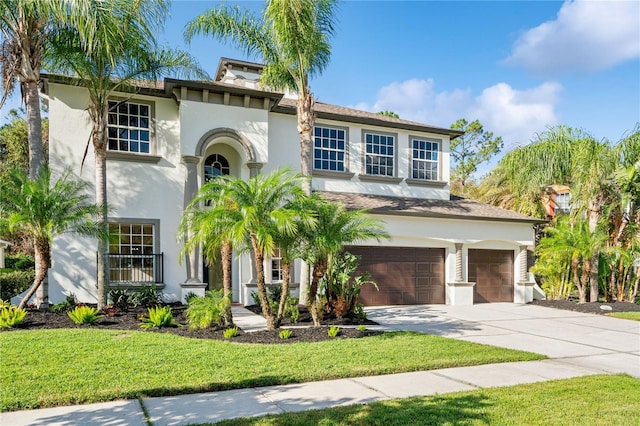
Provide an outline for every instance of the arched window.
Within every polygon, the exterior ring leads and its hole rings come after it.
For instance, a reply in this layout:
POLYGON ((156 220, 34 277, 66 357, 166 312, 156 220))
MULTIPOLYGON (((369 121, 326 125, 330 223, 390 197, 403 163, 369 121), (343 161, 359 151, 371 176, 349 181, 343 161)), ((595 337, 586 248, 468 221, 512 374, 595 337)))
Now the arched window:
POLYGON ((224 156, 217 154, 212 154, 206 158, 204 165, 204 179, 205 183, 217 176, 228 175, 230 174, 230 169, 228 160, 224 156))

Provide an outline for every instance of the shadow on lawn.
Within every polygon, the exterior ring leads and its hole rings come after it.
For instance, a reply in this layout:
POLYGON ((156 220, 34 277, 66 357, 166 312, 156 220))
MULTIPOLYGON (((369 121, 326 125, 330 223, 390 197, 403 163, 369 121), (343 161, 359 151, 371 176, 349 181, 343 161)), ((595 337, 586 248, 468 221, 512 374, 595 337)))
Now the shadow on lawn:
POLYGON ((468 424, 479 422, 486 424, 491 424, 491 418, 486 412, 491 403, 489 399, 481 394, 446 397, 434 396, 376 402, 363 405, 351 405, 332 408, 328 410, 317 410, 293 413, 278 417, 268 416, 271 421, 265 421, 259 418, 249 418, 228 420, 215 424, 222 426, 247 426, 257 424, 283 425, 332 424, 367 425, 415 425, 468 424))

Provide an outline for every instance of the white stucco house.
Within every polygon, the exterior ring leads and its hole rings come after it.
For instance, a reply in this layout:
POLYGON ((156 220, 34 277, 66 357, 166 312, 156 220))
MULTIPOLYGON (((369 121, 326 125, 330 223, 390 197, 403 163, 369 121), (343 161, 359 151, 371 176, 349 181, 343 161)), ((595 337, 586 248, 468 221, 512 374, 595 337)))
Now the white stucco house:
MULTIPOLYGON (((527 272, 527 246, 533 245, 535 219, 450 195, 450 141, 462 134, 457 131, 318 102, 313 155, 313 189, 329 200, 343 203, 350 208, 366 208, 385 222, 390 239, 382 243, 370 242, 349 249, 363 258, 361 268, 370 270, 381 291, 363 290, 362 300, 369 305, 440 303, 457 304, 502 301, 521 303, 531 300, 531 285, 527 272)), ((295 113, 295 99, 285 94, 262 89, 257 81, 262 65, 222 58, 214 82, 168 80, 113 99, 113 109, 109 114, 107 177, 110 227, 119 234, 119 241, 111 243, 108 278, 111 286, 134 286, 153 283, 162 288, 167 300, 181 300, 190 291, 200 292, 221 285, 216 265, 207 268, 198 252, 180 264, 176 232, 183 210, 203 183, 221 173, 246 178, 261 172, 268 173, 283 165, 299 170, 300 152, 295 113)), ((54 171, 69 166, 79 174, 90 131, 87 90, 59 77, 46 75, 43 95, 49 106, 50 165, 54 171)), ((55 240, 49 281, 51 302, 56 303, 72 292, 80 301, 96 301, 96 242, 75 236, 62 236, 55 240)), ((251 304, 255 278, 249 255, 234 257, 232 273, 234 303, 251 304)), ((265 263, 267 280, 276 285, 282 274, 276 252, 265 263)), ((93 151, 89 149, 80 177, 91 181, 95 179, 93 151)), ((293 270, 294 294, 300 279, 298 263, 293 270)))

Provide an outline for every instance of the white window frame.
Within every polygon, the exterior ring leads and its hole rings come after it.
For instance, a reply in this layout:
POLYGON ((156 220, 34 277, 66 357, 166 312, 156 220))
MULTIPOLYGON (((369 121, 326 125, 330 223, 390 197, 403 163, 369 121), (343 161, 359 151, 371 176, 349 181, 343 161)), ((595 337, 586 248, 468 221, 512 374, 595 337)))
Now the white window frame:
POLYGON ((320 124, 313 127, 313 170, 332 172, 348 172, 348 128, 320 124), (341 141, 343 144, 343 149, 338 148, 341 141), (336 165, 335 169, 330 168, 332 163, 336 165), (339 137, 342 133, 342 138, 339 137))
POLYGON ((280 248, 276 248, 270 258, 270 267, 271 283, 282 283, 283 279, 283 263, 280 248))
POLYGON ((155 153, 154 128, 154 118, 155 112, 154 103, 135 99, 136 100, 110 99, 107 125, 107 150, 112 153, 133 154, 146 156, 150 156, 155 153), (137 106, 139 112, 136 114, 131 111, 131 106, 137 106), (140 110, 145 107, 148 113, 144 116, 140 110), (127 112, 120 111, 120 109, 125 104, 127 112), (133 119, 137 119, 138 125, 132 125, 133 119), (122 132, 126 132, 126 138, 121 138, 122 132), (132 133, 136 135, 137 139, 131 137, 132 133), (146 120, 146 128, 143 124, 143 120, 146 120))
POLYGON ((410 171, 409 175, 411 179, 427 181, 439 181, 441 170, 440 163, 442 140, 424 137, 411 136, 409 139, 410 143, 409 147, 411 155, 410 154, 411 161, 409 165, 410 171), (422 169, 416 167, 416 165, 423 165, 422 169), (418 147, 414 148, 417 141, 418 147), (435 173, 432 171, 435 166, 435 173), (433 155, 435 152, 435 160, 433 155), (435 144, 435 150, 433 148, 435 144))
POLYGON ((160 254, 159 247, 159 220, 152 219, 146 220, 123 218, 109 218, 108 223, 111 232, 112 227, 117 227, 117 242, 109 241, 109 255, 122 255, 124 257, 120 260, 109 265, 108 283, 117 286, 120 283, 129 283, 138 281, 149 282, 156 282, 158 277, 155 277, 156 265, 156 255, 160 254), (133 269, 139 271, 131 276, 126 276, 127 272, 133 269), (144 280, 136 280, 135 277, 149 277, 144 280), (140 227, 140 232, 135 232, 133 227, 140 227), (123 227, 129 227, 129 231, 123 232, 123 227), (139 244, 132 241, 140 237, 139 244), (132 265, 140 260, 140 266, 132 265), (131 255, 132 259, 126 259, 126 255, 131 255), (150 226, 151 232, 145 232, 150 226), (151 237, 150 241, 144 237, 151 237), (116 252, 113 247, 117 248, 116 252))
POLYGON ((363 170, 365 175, 369 176, 396 177, 397 139, 397 134, 363 130, 362 133, 363 155, 363 170), (380 165, 380 160, 384 159, 391 162, 391 165, 388 164, 380 165), (389 149, 388 140, 391 139, 391 154, 388 153, 389 149), (378 169, 378 173, 372 172, 376 166, 378 169), (384 167, 385 173, 380 172, 384 167), (371 159, 372 164, 368 163, 371 159))

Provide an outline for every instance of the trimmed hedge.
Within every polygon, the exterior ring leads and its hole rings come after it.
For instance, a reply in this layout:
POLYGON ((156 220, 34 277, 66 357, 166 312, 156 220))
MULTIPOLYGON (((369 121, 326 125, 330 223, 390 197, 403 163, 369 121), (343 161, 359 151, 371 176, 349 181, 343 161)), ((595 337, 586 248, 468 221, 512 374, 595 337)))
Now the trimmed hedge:
POLYGON ((21 293, 30 287, 33 283, 35 276, 35 270, 28 270, 26 271, 0 272, 0 299, 8 301, 13 297, 21 293))
POLYGON ((5 268, 12 269, 20 270, 24 271, 25 270, 34 269, 35 265, 34 259, 30 256, 25 254, 16 254, 12 255, 5 255, 5 268))

